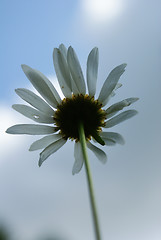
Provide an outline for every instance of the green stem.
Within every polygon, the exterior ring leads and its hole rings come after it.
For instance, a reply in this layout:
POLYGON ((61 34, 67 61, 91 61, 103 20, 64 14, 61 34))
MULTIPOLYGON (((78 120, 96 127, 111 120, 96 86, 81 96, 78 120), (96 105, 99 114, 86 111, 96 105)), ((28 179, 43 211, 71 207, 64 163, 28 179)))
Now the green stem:
POLYGON ((89 194, 90 198, 91 207, 93 216, 93 220, 95 232, 96 240, 101 240, 99 225, 97 212, 95 200, 94 193, 92 178, 90 169, 88 157, 86 145, 86 141, 85 137, 84 128, 82 123, 80 123, 79 128, 79 133, 80 141, 82 148, 84 158, 86 173, 88 185, 89 194))

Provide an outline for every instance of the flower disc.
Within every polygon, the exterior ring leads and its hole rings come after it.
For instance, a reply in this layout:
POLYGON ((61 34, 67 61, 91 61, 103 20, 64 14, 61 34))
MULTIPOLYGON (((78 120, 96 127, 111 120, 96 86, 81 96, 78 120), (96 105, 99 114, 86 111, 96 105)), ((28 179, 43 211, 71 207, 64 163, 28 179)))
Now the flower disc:
POLYGON ((105 111, 101 108, 103 106, 98 101, 88 95, 83 96, 85 95, 79 94, 81 95, 73 95, 72 98, 67 98, 63 99, 62 103, 58 106, 54 116, 54 120, 57 128, 64 137, 66 139, 71 138, 77 140, 79 140, 78 126, 79 126, 80 122, 82 122, 84 127, 85 135, 86 139, 90 139, 92 135, 94 137, 100 129, 104 126, 104 122, 106 115, 105 111))

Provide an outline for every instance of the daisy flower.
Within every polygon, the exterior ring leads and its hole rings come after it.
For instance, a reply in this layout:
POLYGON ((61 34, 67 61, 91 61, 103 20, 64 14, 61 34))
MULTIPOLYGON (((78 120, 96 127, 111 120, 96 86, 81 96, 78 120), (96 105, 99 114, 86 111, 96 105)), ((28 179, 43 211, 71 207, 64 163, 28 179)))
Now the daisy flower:
POLYGON ((18 95, 31 106, 20 104, 14 104, 12 108, 25 116, 40 124, 21 124, 15 125, 7 129, 6 133, 15 134, 42 135, 47 135, 42 138, 32 143, 29 150, 32 151, 42 149, 39 160, 39 166, 51 155, 59 149, 69 140, 75 140, 74 153, 75 160, 72 172, 74 174, 79 172, 83 165, 84 160, 80 140, 79 126, 81 122, 84 129, 84 133, 87 146, 98 158, 101 162, 105 163, 107 159, 106 153, 95 144, 112 146, 117 143, 121 144, 125 143, 123 137, 118 133, 109 131, 108 133, 106 129, 110 128, 136 115, 137 111, 135 110, 127 110, 120 113, 119 112, 139 99, 137 98, 127 98, 108 107, 106 106, 111 97, 115 95, 115 90, 121 86, 118 82, 125 70, 126 64, 122 64, 113 69, 108 76, 104 83, 97 99, 95 98, 97 77, 98 73, 98 48, 93 48, 88 57, 87 62, 86 78, 87 80, 87 88, 80 64, 76 54, 74 50, 71 46, 67 49, 62 43, 59 48, 55 48, 53 54, 53 59, 55 70, 61 90, 64 96, 62 100, 53 84, 42 73, 26 65, 22 65, 23 71, 34 87, 39 93, 41 97, 29 90, 24 88, 19 88, 15 90, 18 95))

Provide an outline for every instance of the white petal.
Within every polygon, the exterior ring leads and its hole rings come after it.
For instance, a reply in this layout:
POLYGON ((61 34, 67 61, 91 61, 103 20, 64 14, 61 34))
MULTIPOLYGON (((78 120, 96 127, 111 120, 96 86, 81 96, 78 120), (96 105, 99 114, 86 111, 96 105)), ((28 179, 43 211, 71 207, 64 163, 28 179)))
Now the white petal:
POLYGON ((123 85, 121 83, 117 83, 116 86, 109 96, 106 100, 106 104, 105 105, 108 103, 111 98, 112 96, 113 98, 116 94, 115 91, 123 85))
POLYGON ((44 161, 52 154, 54 153, 63 146, 66 142, 66 140, 62 138, 63 139, 60 139, 55 142, 51 144, 43 150, 40 154, 39 162, 39 166, 41 166, 44 161))
POLYGON ((59 83, 61 89, 65 97, 71 97, 71 79, 67 64, 67 63, 63 55, 59 49, 55 48, 53 54, 53 60, 56 73, 59 83))
MULTIPOLYGON (((114 143, 118 143, 122 145, 125 143, 124 139, 123 138, 120 134, 113 132, 101 132, 100 135, 105 142, 106 144, 106 140, 108 144, 108 141, 112 141, 114 143)), ((106 145, 108 145, 107 143, 106 145)))
POLYGON ((87 142, 87 146, 95 155, 102 163, 106 163, 107 161, 107 156, 105 152, 99 148, 89 142, 87 142))
POLYGON ((41 135, 50 134, 55 132, 55 128, 50 126, 41 125, 29 124, 17 124, 19 125, 15 125, 11 127, 6 130, 6 133, 15 134, 20 134, 37 135, 41 135))
POLYGON ((125 111, 119 114, 106 122, 105 128, 109 128, 114 126, 134 116, 138 113, 137 112, 136 110, 128 110, 126 111, 125 111))
POLYGON ((115 91, 121 87, 122 87, 122 83, 117 83, 114 89, 114 91, 115 91))
POLYGON ((39 111, 33 108, 32 108, 29 106, 21 104, 15 104, 11 107, 17 111, 27 117, 37 122, 42 123, 46 123, 50 124, 54 123, 53 116, 50 116, 46 115, 39 111))
POLYGON ((22 65, 22 68, 24 72, 30 81, 37 90, 41 95, 49 104, 55 108, 57 107, 57 105, 61 103, 61 100, 56 90, 52 84, 46 77, 45 75, 44 75, 40 72, 34 69, 33 69, 26 65, 22 65))
POLYGON ((67 48, 63 45, 65 44, 61 44, 59 47, 59 48, 65 59, 67 62, 67 48))
POLYGON ((75 143, 74 149, 74 153, 75 161, 73 166, 72 173, 73 175, 77 173, 79 173, 82 168, 84 160, 82 149, 80 142, 76 142, 78 143, 75 143))
POLYGON ((72 87, 72 91, 74 95, 76 95, 80 94, 80 92, 77 87, 75 81, 74 83, 73 77, 71 83, 72 87))
POLYGON ((105 143, 105 145, 109 146, 113 146, 117 143, 113 140, 111 139, 109 139, 102 137, 102 138, 105 143))
POLYGON ((108 119, 112 117, 118 113, 118 111, 114 112, 110 114, 107 114, 106 117, 106 119, 108 119))
POLYGON ((89 94, 90 96, 94 96, 96 92, 96 86, 98 71, 98 58, 99 54, 98 52, 98 48, 94 47, 96 48, 93 48, 88 57, 87 62, 87 82, 89 94))
MULTIPOLYGON (((73 94, 77 95, 78 94, 80 93, 75 83, 72 78, 71 74, 69 72, 70 78, 70 89, 72 90, 73 94)), ((59 49, 63 55, 67 63, 67 49, 66 48, 62 43, 59 47, 59 49)), ((69 67, 67 64, 67 69, 69 67)))
MULTIPOLYGON (((104 145, 109 146, 114 146, 116 143, 114 140, 105 138, 103 137, 101 137, 104 142, 104 145)), ((93 143, 98 143, 95 139, 91 139, 95 142, 93 143)))
POLYGON ((31 91, 27 89, 21 88, 19 88, 14 91, 24 100, 37 109, 51 116, 54 115, 54 110, 41 98, 37 95, 31 91))
POLYGON ((40 149, 45 148, 52 143, 62 138, 62 135, 58 134, 53 134, 55 135, 49 135, 42 138, 32 143, 29 149, 29 151, 34 151, 40 149))
POLYGON ((118 82, 120 77, 123 73, 125 70, 126 64, 122 64, 118 66, 111 71, 103 85, 100 93, 99 96, 98 100, 104 105, 106 105, 107 102, 110 95, 115 88, 118 82))
POLYGON ((85 83, 81 67, 79 61, 75 52, 73 48, 69 46, 67 54, 67 59, 70 70, 73 80, 75 83, 75 84, 79 91, 79 93, 84 94, 86 93, 86 90, 85 83))
POLYGON ((107 101, 112 97, 116 95, 115 91, 121 87, 122 87, 122 84, 121 83, 117 83, 114 89, 109 96, 107 101))
POLYGON ((61 99, 57 91, 51 82, 52 81, 48 81, 50 80, 43 74, 39 71, 38 70, 34 70, 40 75, 38 76, 42 76, 41 77, 46 83, 49 87, 53 95, 57 102, 58 103, 60 104, 62 100, 61 99))
POLYGON ((111 114, 112 113, 116 113, 121 110, 125 107, 126 107, 130 105, 138 100, 138 98, 128 98, 112 105, 107 109, 106 110, 107 115, 111 114))

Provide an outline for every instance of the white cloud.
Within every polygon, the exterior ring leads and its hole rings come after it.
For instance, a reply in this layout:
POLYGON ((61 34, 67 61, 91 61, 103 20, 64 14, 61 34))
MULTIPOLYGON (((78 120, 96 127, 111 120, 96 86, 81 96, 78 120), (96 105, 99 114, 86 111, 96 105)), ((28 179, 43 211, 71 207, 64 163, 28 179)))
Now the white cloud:
POLYGON ((0 154, 1 156, 0 165, 3 161, 3 157, 7 155, 9 155, 15 151, 18 147, 19 149, 24 140, 24 137, 21 138, 17 136, 8 134, 5 131, 11 126, 17 124, 21 122, 21 117, 19 117, 17 113, 10 107, 3 104, 1 104, 0 107, 1 116, 0 127, 0 154))

